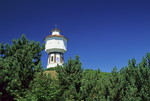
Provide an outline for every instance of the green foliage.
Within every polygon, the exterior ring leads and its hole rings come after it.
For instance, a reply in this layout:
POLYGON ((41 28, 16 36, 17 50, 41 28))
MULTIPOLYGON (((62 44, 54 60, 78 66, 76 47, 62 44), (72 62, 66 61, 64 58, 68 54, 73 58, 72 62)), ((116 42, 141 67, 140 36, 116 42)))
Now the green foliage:
POLYGON ((101 70, 83 69, 78 56, 74 59, 69 59, 67 63, 63 66, 59 66, 55 68, 46 69, 44 72, 41 65, 40 59, 43 48, 38 42, 28 41, 23 35, 20 39, 14 40, 12 45, 0 43, 0 100, 5 101, 12 101, 16 100, 21 101, 150 101, 150 89, 149 91, 150 85, 150 53, 147 53, 145 57, 143 57, 141 63, 137 64, 135 59, 128 60, 128 65, 120 70, 118 70, 115 66, 111 73, 106 73, 99 71, 101 70), (51 77, 50 73, 54 72, 57 71, 57 76, 51 77))
POLYGON ((144 60, 148 60, 149 57, 145 57, 141 60, 143 61, 139 64, 136 64, 135 58, 130 61, 129 62, 128 66, 122 69, 118 72, 112 73, 111 79, 108 81, 111 81, 110 88, 112 88, 111 90, 110 97, 112 101, 121 101, 119 100, 128 101, 134 101, 132 100, 141 101, 149 101, 150 99, 150 91, 148 89, 150 86, 148 85, 150 82, 150 69, 148 67, 148 61, 146 61, 144 60))
POLYGON ((59 89, 58 80, 54 79, 51 78, 50 73, 49 75, 41 73, 37 74, 35 79, 34 79, 30 85, 30 86, 27 92, 26 93, 25 97, 18 100, 25 101, 57 101, 58 97, 59 99, 59 94, 60 90, 59 89))
POLYGON ((19 98, 17 97, 23 96, 24 91, 29 87, 30 81, 32 81, 35 73, 41 71, 41 64, 40 60, 41 56, 41 51, 44 49, 43 46, 41 46, 39 42, 36 42, 27 40, 25 36, 23 34, 20 39, 14 40, 12 45, 0 43, 0 77, 2 78, 0 84, 2 88, 0 92, 1 92, 1 100, 14 100, 14 98, 19 98))
POLYGON ((108 91, 107 84, 108 86, 108 81, 107 81, 109 77, 110 73, 107 73, 101 72, 98 70, 92 70, 88 71, 85 71, 84 74, 82 81, 83 85, 82 83, 83 87, 82 86, 83 90, 83 92, 82 90, 84 100, 91 101, 95 101, 104 100, 106 98, 107 100, 109 96, 108 95, 109 92, 108 91))
POLYGON ((63 66, 65 67, 59 66, 57 70, 58 75, 58 79, 61 91, 61 99, 59 100, 66 100, 64 99, 70 100, 75 99, 73 100, 77 100, 81 99, 79 97, 81 85, 82 73, 83 69, 81 67, 81 61, 80 63, 79 58, 80 57, 76 56, 75 60, 71 59, 69 59, 67 63, 63 66))
POLYGON ((45 69, 45 71, 53 71, 57 70, 57 67, 53 67, 45 69))

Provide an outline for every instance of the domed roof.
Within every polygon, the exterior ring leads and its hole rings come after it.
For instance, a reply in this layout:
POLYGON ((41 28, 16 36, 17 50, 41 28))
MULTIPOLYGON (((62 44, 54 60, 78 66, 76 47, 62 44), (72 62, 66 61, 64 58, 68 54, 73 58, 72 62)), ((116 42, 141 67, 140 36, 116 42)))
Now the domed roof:
POLYGON ((61 35, 60 34, 61 30, 60 30, 56 28, 51 31, 52 33, 52 35, 46 36, 45 39, 47 38, 54 37, 61 37, 66 39, 67 40, 69 39, 61 35))

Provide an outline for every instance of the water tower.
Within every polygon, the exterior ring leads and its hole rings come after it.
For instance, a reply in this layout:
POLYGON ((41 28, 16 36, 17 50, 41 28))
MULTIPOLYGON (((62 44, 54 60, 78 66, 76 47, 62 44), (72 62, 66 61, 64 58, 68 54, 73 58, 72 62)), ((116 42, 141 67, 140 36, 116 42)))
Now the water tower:
POLYGON ((48 59, 47 68, 56 67, 58 65, 63 65, 64 61, 64 54, 67 50, 67 43, 68 39, 65 37, 61 35, 60 34, 61 31, 58 29, 56 28, 52 30, 52 35, 46 36, 45 39, 45 44, 46 42, 45 46, 45 50, 48 54, 48 59))

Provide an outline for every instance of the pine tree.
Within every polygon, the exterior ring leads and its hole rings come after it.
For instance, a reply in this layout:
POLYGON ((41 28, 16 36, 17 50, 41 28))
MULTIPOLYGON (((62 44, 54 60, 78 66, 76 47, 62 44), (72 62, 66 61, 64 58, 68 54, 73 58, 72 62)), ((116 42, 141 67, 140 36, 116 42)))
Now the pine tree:
POLYGON ((27 40, 25 36, 23 35, 22 34, 21 38, 14 40, 12 45, 6 44, 1 43, 0 46, 0 68, 1 66, 0 73, 2 78, 3 78, 1 82, 2 87, 1 94, 2 97, 0 98, 3 100, 14 100, 15 97, 23 96, 23 94, 29 86, 31 80, 32 81, 34 77, 34 74, 42 69, 40 58, 42 54, 41 55, 41 51, 45 48, 42 46, 41 46, 39 42, 36 42, 27 40))
POLYGON ((70 59, 68 61, 63 67, 59 66, 57 71, 58 75, 59 84, 61 89, 61 100, 65 100, 65 99, 70 101, 71 100, 78 100, 80 99, 79 96, 80 91, 81 87, 82 72, 83 70, 81 66, 81 61, 80 63, 79 58, 77 55, 75 59, 76 60, 70 59))
POLYGON ((18 100, 25 101, 58 101, 60 91, 58 83, 58 80, 56 78, 52 78, 50 74, 40 73, 39 72, 31 83, 29 88, 24 97, 23 97, 18 100))

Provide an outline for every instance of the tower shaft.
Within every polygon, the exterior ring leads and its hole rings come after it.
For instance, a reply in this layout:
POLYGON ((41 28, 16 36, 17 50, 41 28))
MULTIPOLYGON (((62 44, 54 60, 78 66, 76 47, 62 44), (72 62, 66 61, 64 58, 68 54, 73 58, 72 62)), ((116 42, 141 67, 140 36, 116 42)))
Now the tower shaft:
POLYGON ((47 68, 54 67, 56 67, 58 65, 63 65, 64 62, 63 53, 57 52, 51 52, 53 53, 49 53, 48 58, 48 63, 47 68))

